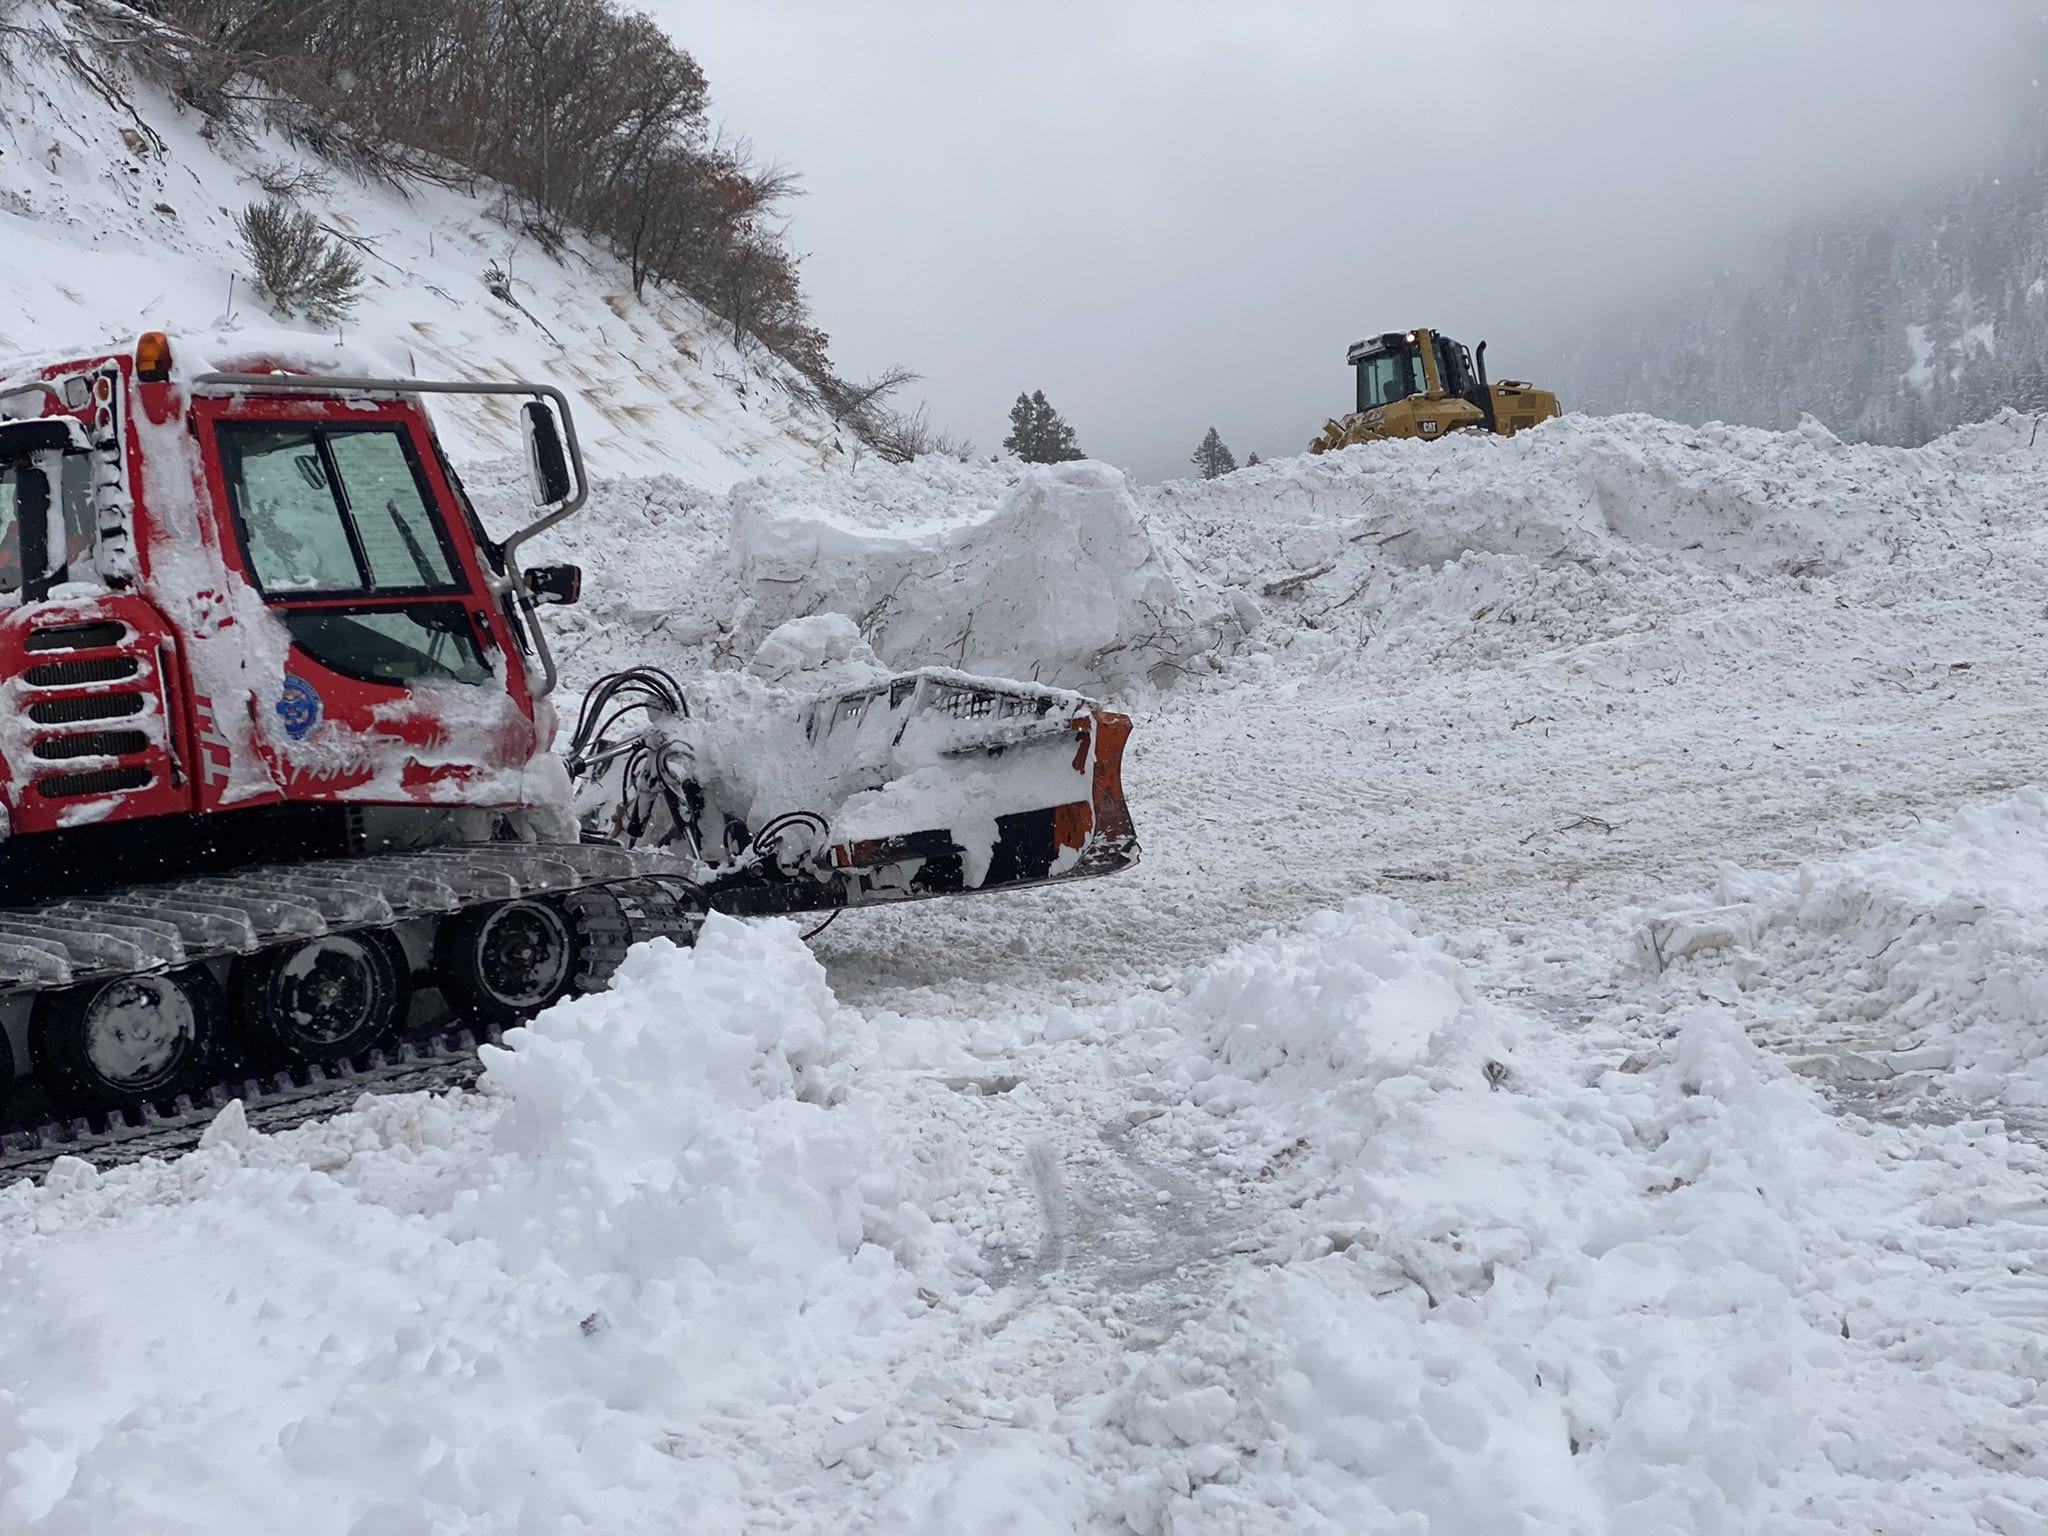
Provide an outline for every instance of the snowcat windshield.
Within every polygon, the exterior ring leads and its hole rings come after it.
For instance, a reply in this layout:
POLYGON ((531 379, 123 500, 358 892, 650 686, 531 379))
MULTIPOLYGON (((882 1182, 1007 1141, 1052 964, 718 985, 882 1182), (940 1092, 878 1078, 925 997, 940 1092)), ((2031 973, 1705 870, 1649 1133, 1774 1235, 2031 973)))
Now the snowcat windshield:
POLYGON ((439 592, 461 587, 454 561, 406 435, 397 427, 280 426, 231 423, 219 428, 220 451, 227 485, 252 572, 266 595, 439 592))

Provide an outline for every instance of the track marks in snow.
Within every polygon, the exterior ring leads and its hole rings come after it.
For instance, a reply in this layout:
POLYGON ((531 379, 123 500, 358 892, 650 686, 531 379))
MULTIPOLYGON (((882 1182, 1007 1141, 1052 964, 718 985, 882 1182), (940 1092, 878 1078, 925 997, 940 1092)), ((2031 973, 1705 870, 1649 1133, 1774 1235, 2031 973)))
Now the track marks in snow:
POLYGON ((1161 1342, 1193 1310, 1211 1304, 1218 1275, 1253 1246, 1256 1206, 1236 1180, 1201 1159, 1150 1143, 1137 1125, 1110 1123, 1063 1145, 1040 1141, 1029 1148, 1028 1168, 1044 1235, 1029 1259, 998 1255, 990 1279, 1006 1286, 1026 1288, 1095 1313, 1133 1348, 1161 1342))

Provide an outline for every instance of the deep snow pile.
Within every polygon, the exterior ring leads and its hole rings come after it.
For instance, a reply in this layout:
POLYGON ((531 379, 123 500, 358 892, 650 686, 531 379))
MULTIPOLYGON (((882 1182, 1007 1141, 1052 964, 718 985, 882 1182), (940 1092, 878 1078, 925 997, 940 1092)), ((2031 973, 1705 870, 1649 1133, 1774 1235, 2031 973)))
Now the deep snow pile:
POLYGON ((740 487, 732 494, 734 577, 744 597, 735 625, 742 642, 791 619, 824 611, 851 616, 879 654, 898 667, 936 664, 1058 684, 1115 686, 1150 676, 1163 677, 1217 651, 1256 621, 1256 609, 1238 611, 1152 533, 1122 474, 1105 465, 1003 466, 929 462, 903 467, 879 465, 836 479, 773 477, 740 487))
MULTIPOLYGON (((623 264, 578 236, 550 255, 496 213, 493 198, 443 187, 362 184, 274 133, 206 134, 206 120, 157 87, 124 81, 118 56, 100 60, 134 108, 134 118, 27 42, 34 28, 75 29, 80 23, 62 3, 24 9, 0 76, 0 250, 0 362, 20 354, 83 355, 99 342, 128 343, 143 329, 188 332, 277 325, 252 291, 233 216, 264 193, 263 183, 313 175, 326 185, 306 202, 325 224, 359 246, 365 276, 360 305, 346 328, 351 347, 381 357, 384 371, 426 377, 532 379, 561 386, 574 400, 587 451, 604 471, 676 473, 696 485, 720 490, 753 472, 838 463, 839 435, 825 416, 796 402, 783 364, 736 351, 726 329, 690 299, 653 290, 635 298, 623 264)), ((503 401, 440 399, 434 409, 457 456, 519 453, 515 407, 503 401)))
POLYGON ((1707 909, 1677 897, 1653 910, 1645 934, 1671 961, 1665 984, 1718 998, 1759 1037, 1811 1057, 1811 1071, 1877 1082, 1906 1073, 1912 1086, 1975 1105, 2009 1107, 2048 1124, 2048 816, 2042 790, 2031 788, 1924 825, 1907 837, 1834 860, 1813 861, 1788 874, 1727 868, 1707 909))
MULTIPOLYGON (((1134 489, 1103 465, 863 461, 847 474, 769 476, 715 497, 672 479, 601 481, 591 509, 549 547, 594 567, 587 612, 558 616, 583 675, 653 653, 683 671, 743 665, 766 634, 788 619, 835 612, 853 620, 886 665, 943 664, 1119 693, 1207 678, 1228 658, 1241 678, 1246 651, 1327 665, 1487 666, 1634 634, 1750 596, 1832 579, 1883 582, 1894 569, 1957 559, 1983 537, 2022 536, 2048 492, 2048 451, 2025 418, 2011 414, 1917 450, 1845 445, 1813 426, 1794 433, 1570 416, 1514 438, 1383 444, 1266 463, 1217 479, 1134 489)), ((1673 665, 1726 666, 1769 638, 1728 631, 1718 617, 1673 640, 1673 665)), ((1914 666, 1905 631, 1883 666, 1914 666)))
POLYGON ((1666 1061, 1591 1073, 1568 1041, 1480 996, 1457 964, 1377 900, 1244 945, 1165 995, 978 1030, 842 1008, 789 926, 712 922, 696 952, 638 951, 613 994, 557 1007, 492 1058, 485 1097, 381 1100, 326 1126, 266 1139, 227 1119, 201 1154, 96 1178, 75 1167, 0 1195, 0 1309, 33 1323, 0 1336, 0 1523, 25 1533, 131 1526, 157 1531, 868 1530, 950 1536, 1028 1531, 1839 1530, 2021 1528, 2045 1473, 2028 1397, 2048 1368, 2030 1322, 1972 1300, 2038 1243, 2038 1227, 1978 1225, 2033 1192, 1981 1133, 1855 1131, 1713 1009, 1683 1017, 1666 1061), (1177 1319, 1156 1348, 1129 1350, 1075 1256, 1086 1142, 1019 1158, 964 1114, 984 1100, 1046 1132, 1123 1106, 1150 1166, 1185 1172, 1122 1222, 1199 1232, 1212 1200, 1245 1230, 1199 1281, 1183 1266, 1126 1294, 1177 1319), (1039 1251, 1035 1275, 1001 1260, 1011 1241, 1039 1251))
POLYGON ((1261 643, 1302 653, 1408 652, 1421 665, 1489 665, 1568 645, 1589 644, 1760 588, 1960 558, 1985 538, 2025 532, 2048 494, 2048 449, 2031 418, 2011 413, 1914 450, 1843 444, 1813 422, 1785 434, 1719 425, 1689 427, 1644 417, 1565 417, 1510 439, 1464 436, 1437 443, 1392 442, 1264 463, 1209 482, 1171 482, 1139 494, 1155 525, 1206 578, 1253 598, 1266 614, 1261 643))
POLYGON ((1797 572, 1823 570, 1887 555, 1918 539, 1996 525, 2020 510, 2011 504, 1975 507, 1969 481, 2048 461, 2048 443, 2037 444, 2032 418, 2011 412, 1916 450, 1843 443, 1812 419, 1790 433, 1715 424, 1695 428, 1644 416, 1564 417, 1511 439, 1461 434, 1434 444, 1394 441, 1263 463, 1210 482, 1173 482, 1146 493, 1146 501, 1171 512, 1209 564, 1241 581, 1358 557, 1405 568, 1432 566, 1475 552, 1523 556, 1552 563, 1623 555, 1686 554, 1700 565, 1797 572))
MULTIPOLYGON (((659 660, 683 674, 746 664, 769 634, 793 620, 836 614, 851 621, 882 663, 897 670, 929 665, 1110 693, 1212 671, 1259 623, 1258 603, 1203 576, 1141 505, 1119 470, 1093 463, 1048 466, 927 459, 904 466, 869 457, 847 473, 766 476, 710 498, 673 479, 599 480, 588 512, 537 544, 537 556, 579 559, 594 571, 583 609, 551 614, 572 679, 639 660, 659 660)), ((522 489, 516 473, 502 466, 473 484, 493 523, 510 522, 522 489)))

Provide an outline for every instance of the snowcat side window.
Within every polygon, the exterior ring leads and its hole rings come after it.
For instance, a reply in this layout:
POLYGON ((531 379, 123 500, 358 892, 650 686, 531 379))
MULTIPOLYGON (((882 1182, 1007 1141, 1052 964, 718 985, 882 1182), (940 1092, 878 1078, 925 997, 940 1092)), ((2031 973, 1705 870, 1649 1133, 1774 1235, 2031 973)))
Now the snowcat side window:
POLYGON ((19 522, 17 512, 16 476, 14 470, 0 470, 0 597, 14 599, 21 587, 22 577, 19 522))
POLYGON ((96 579, 97 520, 92 489, 92 466, 89 457, 75 453, 65 455, 62 466, 61 495, 66 544, 63 579, 74 581, 96 579))
POLYGON ((435 516, 408 438, 398 426, 299 427, 223 422, 218 431, 224 476, 251 570, 265 594, 272 597, 449 592, 462 587, 447 539, 435 516))
MULTIPOLYGON (((92 558, 97 547, 89 459, 74 452, 63 456, 60 486, 57 493, 61 503, 64 549, 49 551, 52 581, 92 579, 96 574, 92 558)), ((0 596, 18 599, 23 581, 18 513, 18 470, 0 468, 0 596)))

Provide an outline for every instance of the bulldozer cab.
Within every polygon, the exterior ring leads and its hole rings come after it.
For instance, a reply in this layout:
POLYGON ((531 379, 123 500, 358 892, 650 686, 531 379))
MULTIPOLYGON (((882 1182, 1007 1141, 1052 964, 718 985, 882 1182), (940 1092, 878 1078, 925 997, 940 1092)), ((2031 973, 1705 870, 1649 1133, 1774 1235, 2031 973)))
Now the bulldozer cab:
POLYGON ((1476 394, 1476 385, 1470 352, 1463 344, 1423 329, 1408 333, 1391 333, 1356 344, 1349 355, 1357 374, 1357 410, 1361 412, 1387 407, 1417 395, 1433 395, 1466 398, 1476 394))

